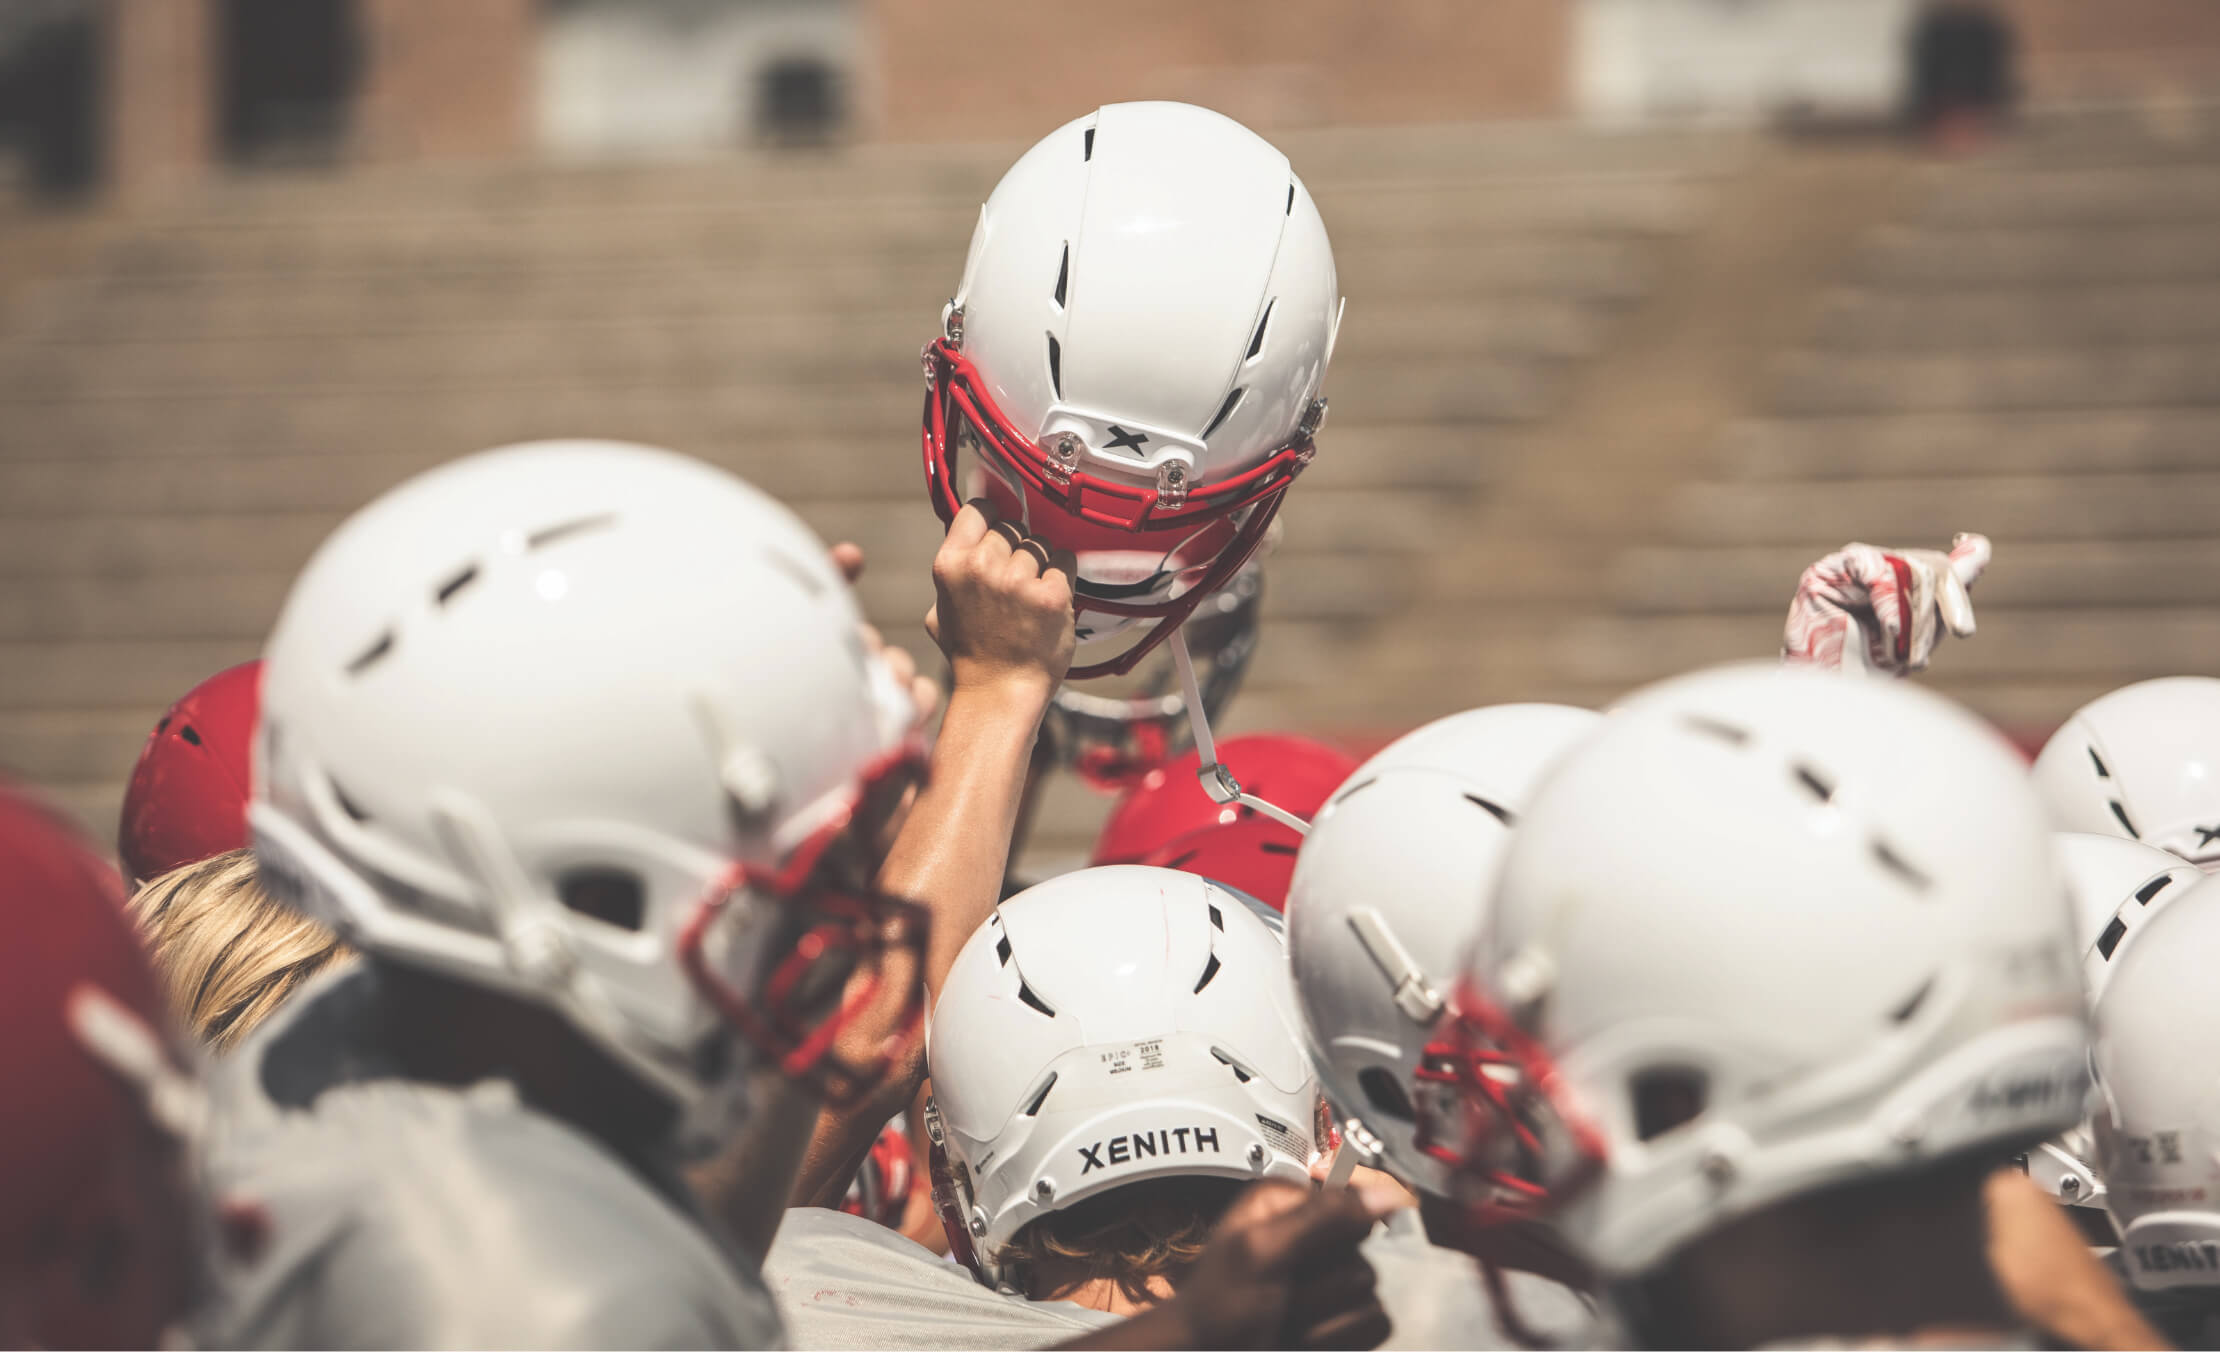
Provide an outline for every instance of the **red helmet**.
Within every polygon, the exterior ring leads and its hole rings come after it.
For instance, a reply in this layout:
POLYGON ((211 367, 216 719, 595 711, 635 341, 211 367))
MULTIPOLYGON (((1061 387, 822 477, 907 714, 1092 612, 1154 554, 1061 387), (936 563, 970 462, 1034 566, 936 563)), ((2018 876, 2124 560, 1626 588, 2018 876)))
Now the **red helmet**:
POLYGON ((839 1205, 840 1210, 897 1230, 902 1229, 918 1173, 915 1155, 904 1118, 897 1118, 885 1125, 872 1145, 839 1205))
MULTIPOLYGON (((1277 908, 1283 906, 1300 838, 1293 830, 1240 805, 1213 803, 1198 781, 1199 754, 1195 750, 1150 771, 1116 804, 1099 837, 1089 864, 1143 863, 1196 873, 1235 888, 1277 908)), ((1255 734, 1218 743, 1219 759, 1238 773, 1245 791, 1308 819, 1359 766, 1352 756, 1307 738, 1281 734, 1255 734)))
POLYGON ((128 878, 135 883, 250 843, 245 814, 251 788, 251 745, 259 712, 260 659, 223 670, 194 687, 168 710, 149 735, 132 774, 121 813, 118 852, 128 878))
POLYGON ((0 786, 0 916, 10 940, 0 951, 0 1017, 9 1033, 0 1043, 0 1259, 0 1344, 15 1346, 152 1346, 184 1308, 192 1286, 194 1215, 180 1130, 193 1095, 167 1039, 159 990, 124 909, 119 879, 72 832, 31 802, 0 786))

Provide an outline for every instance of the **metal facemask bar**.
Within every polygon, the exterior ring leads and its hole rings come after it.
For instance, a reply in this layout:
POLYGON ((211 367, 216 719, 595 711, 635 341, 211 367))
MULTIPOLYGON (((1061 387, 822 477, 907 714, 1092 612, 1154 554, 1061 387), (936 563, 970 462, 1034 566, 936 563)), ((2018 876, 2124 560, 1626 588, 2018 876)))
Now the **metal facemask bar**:
POLYGON ((1306 837, 1311 826, 1306 820, 1267 801, 1244 792, 1231 770, 1219 760, 1183 627, 1173 628, 1166 644, 1176 667, 1199 761, 1198 780, 1205 794, 1217 805, 1244 805, 1306 837))

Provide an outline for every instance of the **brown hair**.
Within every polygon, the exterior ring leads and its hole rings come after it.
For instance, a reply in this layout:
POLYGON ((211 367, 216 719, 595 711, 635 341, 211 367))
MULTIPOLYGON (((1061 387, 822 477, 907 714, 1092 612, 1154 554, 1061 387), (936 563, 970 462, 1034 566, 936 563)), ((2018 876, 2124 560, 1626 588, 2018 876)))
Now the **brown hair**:
POLYGON ((1017 1232, 999 1254, 1005 1282, 1034 1299, 1057 1299, 1091 1280, 1110 1279, 1127 1300, 1150 1305, 1164 1296, 1154 1283, 1159 1277, 1175 1288, 1207 1245, 1209 1235, 1243 1185, 1238 1180, 1193 1176, 1153 1178, 1123 1185, 1036 1219, 1017 1232))
POLYGON ((228 1051, 307 980, 349 951, 324 927, 275 901, 259 884, 252 850, 241 848, 175 869, 146 882, 129 903, 174 1014, 215 1052, 228 1051))

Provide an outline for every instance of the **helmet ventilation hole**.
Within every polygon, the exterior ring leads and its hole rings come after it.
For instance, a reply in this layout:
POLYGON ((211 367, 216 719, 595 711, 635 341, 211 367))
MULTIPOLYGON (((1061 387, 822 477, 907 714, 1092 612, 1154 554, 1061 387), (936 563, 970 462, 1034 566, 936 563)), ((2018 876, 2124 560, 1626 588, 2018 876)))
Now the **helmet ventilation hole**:
POLYGON ((1724 722, 1692 714, 1683 716, 1682 723, 1691 730, 1737 746, 1745 745, 1749 740, 1749 734, 1746 730, 1724 722))
POLYGON ((1212 953, 1209 958, 1205 968, 1194 988, 1193 993, 1200 994, 1214 979, 1222 965, 1216 954, 1212 953))
POLYGON ((1258 358, 1262 350, 1267 328, 1276 299, 1267 302, 1267 307, 1259 322, 1244 360, 1253 361, 1258 358))
POLYGON ((2132 838, 2140 840, 2140 835, 2125 811, 2122 803, 2118 799, 2109 800, 2109 808, 2116 819, 2132 838))
POLYGON ((1291 857, 1296 856, 1299 850, 1298 846, 1279 841, 1261 841, 1259 845, 1260 850, 1267 854, 1291 857))
POLYGON ((1212 926, 1222 932, 1224 928, 1222 913, 1213 902, 1206 906, 1212 926))
POLYGON ((1468 793, 1463 795, 1464 800, 1478 807, 1506 826, 1514 825, 1514 815, 1505 807, 1478 795, 1468 793))
POLYGON ((1095 139, 1095 128, 1091 126, 1085 129, 1083 136, 1083 162, 1091 162, 1092 153, 1095 139))
POLYGON ((535 551, 577 534, 613 526, 616 520, 615 513, 601 513, 571 520, 543 528, 527 536, 526 543, 527 551, 535 551))
POLYGON ((395 643, 395 634, 389 629, 382 633, 362 652, 348 663, 346 669, 349 675, 359 676, 391 653, 395 643))
POLYGON ((1206 441, 1233 412, 1237 408, 1245 393, 1245 387, 1236 387, 1229 394, 1223 404, 1201 435, 1201 439, 1206 441))
POLYGON ((1018 995, 1021 1002, 1050 1018, 1056 1017, 1055 1012, 1026 984, 1021 975, 1018 995))
POLYGON ((603 867, 592 867, 567 871, 558 878, 556 888, 558 899, 568 909, 619 929, 638 933, 644 925, 645 889, 640 877, 630 871, 603 867))
POLYGON ((1068 276, 1069 254, 1069 245, 1067 241, 1063 246, 1056 283, 1053 295, 1056 307, 1060 310, 1065 307, 1068 276))
POLYGON ((479 572, 478 566, 474 561, 438 587, 435 593, 435 600, 438 605, 444 606, 461 590, 477 579, 479 572))
POLYGON ((1891 1020, 1899 1024, 1907 1022, 1916 1014, 1930 994, 1935 984, 1935 979, 1931 977, 1917 988, 1908 999, 1891 1012, 1891 1020))
POLYGON ((187 723, 180 728, 179 733, 180 738, 192 746, 199 746, 203 744, 203 740, 195 727, 187 723))
POLYGON ((1049 377, 1055 398, 1061 399, 1060 374, 1060 345, 1054 334, 1048 334, 1047 339, 1047 356, 1049 377))
POLYGON ((2136 901, 2147 907, 2153 898, 2172 883, 2173 877, 2169 874, 2162 875, 2148 883, 2135 893, 2136 901))
POLYGON ((370 821, 370 814, 353 800, 336 781, 327 781, 334 799, 349 818, 360 825, 370 821))
POLYGON ((1022 1111, 1022 1115, 1028 1117, 1037 1116, 1045 1100, 1057 1081, 1059 1075, 1052 1071, 1038 1089, 1031 1097, 1022 1111))
POLYGON ((2127 925, 2120 919, 2115 917, 2101 934, 2096 946, 2102 958, 2109 961, 2118 945, 2127 932, 2127 925))
POLYGON ((1834 790, 1834 785, 1818 773, 1807 766, 1798 765, 1793 767, 1793 774, 1798 783, 1822 803, 1831 801, 1834 790))
POLYGON ((1211 1053, 1214 1058, 1231 1069, 1238 1082, 1247 1083, 1254 1078, 1254 1072, 1240 1063, 1223 1049, 1213 1047, 1211 1053))
POLYGON ((1360 1071, 1357 1077, 1359 1086, 1365 1095, 1371 1108, 1378 1113, 1402 1122, 1415 1122, 1415 1111, 1408 1095, 1400 1081, 1383 1067, 1373 1066, 1360 1071))
POLYGON ((1296 194, 1296 183, 1291 180, 1288 187, 1285 215, 1291 216, 1296 194))
POLYGON ((1692 1121, 1702 1114, 1706 1106, 1708 1082, 1704 1073, 1696 1068, 1675 1066, 1645 1070, 1632 1077, 1630 1084, 1637 1139, 1647 1142, 1692 1121))
POLYGON ((2108 769, 2095 748, 2091 745, 2087 750, 2097 775, 2102 778, 2110 778, 2108 769))
POLYGON ((1009 939, 1004 935, 998 939, 996 950, 1001 965, 1007 965, 1011 958, 1012 950, 1009 939))
POLYGON ((1870 849, 1876 861, 1903 881, 1917 890, 1926 892, 1931 886, 1931 879, 1899 854, 1883 840, 1877 837, 1870 842, 1870 849))

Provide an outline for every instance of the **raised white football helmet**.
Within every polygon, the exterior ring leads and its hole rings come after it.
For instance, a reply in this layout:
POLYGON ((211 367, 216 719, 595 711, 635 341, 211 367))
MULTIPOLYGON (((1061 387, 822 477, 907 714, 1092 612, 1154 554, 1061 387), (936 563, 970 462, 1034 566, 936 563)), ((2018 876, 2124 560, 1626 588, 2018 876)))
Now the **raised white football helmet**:
POLYGON ((1000 1280, 1003 1246, 1031 1221, 1123 1184, 1170 1175, 1305 1182, 1316 1147, 1318 1089, 1296 1032, 1294 998, 1280 941, 1236 896, 1190 873, 1122 864, 1067 873, 1006 900, 960 951, 935 1005, 927 1034, 936 1132, 947 1165, 935 1185, 952 1246, 989 1282, 1000 1280))
POLYGON ((2120 1252, 2133 1285, 2149 1290, 2188 1286, 2220 1286, 2220 1053, 2220 983, 2213 980, 2213 955, 2220 950, 2220 880, 2205 878, 2149 919, 2144 935, 2121 953, 2097 1007, 2094 1061, 2102 1106, 2094 1121, 2098 1162, 2109 1184, 2108 1206, 2121 1235, 2120 1252))
POLYGON ((361 949, 551 1007, 622 1066, 681 1105, 689 1135, 713 1136, 730 1121, 749 1057, 732 1032, 837 1098, 860 1089, 878 1068, 831 1055, 841 983, 880 944, 919 942, 914 909, 868 895, 869 840, 921 762, 906 695, 859 638, 857 609, 821 543, 781 505, 723 471, 665 451, 605 441, 518 445, 465 458, 406 481, 340 525, 296 580, 267 649, 251 823, 264 878, 361 949))
POLYGON ((1341 314, 1334 264, 1323 221, 1283 153, 1229 118, 1189 104, 1150 102, 1107 105, 1052 132, 1017 161, 984 204, 958 291, 944 313, 944 336, 926 348, 924 444, 928 491, 945 522, 968 496, 983 492, 1034 536, 1077 553, 1078 632, 1083 643, 1152 618, 1158 625, 1123 656, 1073 668, 1074 679, 1128 670, 1255 552, 1293 479, 1309 460, 1326 405, 1320 395, 1341 314), (956 465, 959 448, 977 456, 978 482, 956 465))
POLYGON ((1422 1053, 1482 917, 1496 865, 1535 784, 1565 750, 1603 721, 1594 711, 1551 704, 1512 704, 1475 709, 1435 721, 1392 743, 1353 773, 1320 810, 1298 855, 1288 903, 1288 945, 1308 1048, 1328 1096, 1341 1116, 1343 1137, 1407 1183, 1443 1197, 1452 1194, 1449 1168, 1416 1145, 1413 1101, 1422 1053))
POLYGON ((1483 1219, 1551 1213, 1560 1232, 1610 1277, 1640 1275, 1722 1222, 1795 1195, 1976 1150, 2021 1150, 2081 1116, 2087 1032, 2070 909, 2040 808, 2019 760, 1997 734, 1952 704, 1912 687, 1766 666, 1734 666, 1697 673, 1639 692, 1549 773, 1513 835, 1474 957, 1426 1069, 1448 1092, 1421 1098, 1423 1142, 1454 1155, 1483 1219))
POLYGON ((2220 679, 2184 676, 2149 680, 2122 687, 2084 706, 2053 734, 2037 758, 2034 774, 2055 825, 2059 830, 2119 835, 2164 849, 2207 869, 2220 867, 2220 679))

